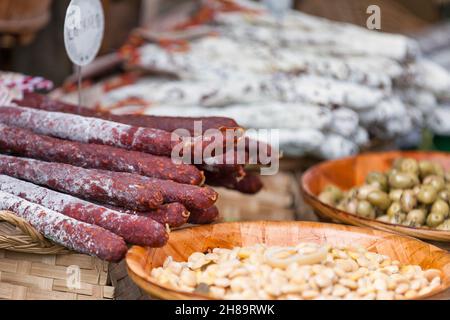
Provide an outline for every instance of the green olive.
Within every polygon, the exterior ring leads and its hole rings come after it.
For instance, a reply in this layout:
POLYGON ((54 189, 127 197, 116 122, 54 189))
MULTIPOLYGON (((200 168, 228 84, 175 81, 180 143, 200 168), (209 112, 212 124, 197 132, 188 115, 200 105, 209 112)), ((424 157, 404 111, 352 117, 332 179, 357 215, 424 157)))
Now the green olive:
POLYGON ((434 162, 433 161, 434 173, 434 174, 439 176, 444 177, 445 175, 445 171, 442 165, 438 163, 434 162))
POLYGON ((445 219, 443 214, 433 212, 429 214, 426 220, 426 224, 430 227, 436 227, 442 223, 445 219))
POLYGON ((445 218, 449 218, 450 208, 446 201, 444 201, 440 199, 437 199, 433 204, 431 208, 431 212, 442 214, 444 217, 445 218))
POLYGON ((401 204, 398 202, 393 202, 390 206, 387 211, 387 215, 391 217, 401 212, 401 204))
POLYGON ((389 223, 390 221, 390 217, 387 215, 381 215, 383 216, 379 216, 379 217, 375 219, 382 222, 384 222, 389 223))
POLYGON ((450 231, 450 219, 446 219, 445 221, 440 224, 436 227, 437 230, 448 231, 450 231))
POLYGON ((359 200, 353 199, 349 201, 346 206, 346 210, 344 210, 350 213, 355 214, 356 214, 357 209, 359 200))
POLYGON ((358 192, 358 188, 354 187, 347 191, 348 192, 344 195, 349 199, 352 199, 356 197, 357 197, 358 192))
POLYGON ((366 183, 370 185, 375 185, 379 187, 380 189, 385 190, 387 189, 388 185, 388 181, 386 175, 382 173, 378 172, 370 172, 366 177, 366 183))
POLYGON ((414 209, 407 214, 406 219, 408 221, 415 225, 420 225, 424 224, 427 216, 425 211, 420 209, 414 209))
POLYGON ((380 190, 374 185, 364 185, 358 189, 358 191, 357 198, 361 200, 366 200, 369 193, 374 192, 372 191, 380 190))
POLYGON ((438 193, 438 198, 442 200, 448 202, 446 203, 450 202, 450 192, 447 190, 443 190, 438 193))
POLYGON ((421 203, 426 204, 432 204, 437 198, 437 192, 435 188, 430 185, 422 185, 420 190, 418 194, 417 193, 417 198, 421 203))
POLYGON ((450 181, 450 171, 447 171, 445 174, 445 179, 448 184, 450 181))
POLYGON ((432 162, 427 160, 423 160, 419 162, 419 166, 420 176, 423 178, 427 177, 426 176, 434 174, 434 166, 432 162))
POLYGON ((438 192, 444 189, 445 187, 445 182, 443 177, 436 175, 429 175, 431 176, 427 176, 423 181, 424 186, 425 185, 429 185, 433 186, 436 190, 438 192))
POLYGON ((410 158, 404 158, 400 163, 398 169, 402 172, 406 172, 411 173, 415 175, 418 175, 419 173, 419 165, 417 161, 417 160, 410 158))
POLYGON ((338 201, 342 199, 344 195, 341 189, 338 187, 334 185, 327 185, 324 190, 324 192, 329 192, 333 194, 335 198, 336 201, 338 201))
POLYGON ((404 221, 406 220, 406 214, 401 212, 396 214, 395 215, 390 217, 390 223, 396 224, 400 224, 404 221))
POLYGON ((358 202, 357 208, 356 212, 358 216, 365 217, 365 218, 374 219, 376 216, 375 211, 372 205, 368 201, 364 200, 358 202))
POLYGON ((391 188, 398 189, 409 189, 415 186, 418 182, 418 178, 413 175, 409 173, 399 172, 395 173, 394 173, 389 176, 389 184, 391 188))
POLYGON ((318 198, 320 201, 326 204, 333 206, 336 204, 335 195, 331 192, 327 191, 329 192, 324 192, 320 193, 319 197, 318 198))
POLYGON ((403 190, 399 189, 391 189, 391 191, 389 193, 389 198, 393 201, 400 201, 402 194, 403 194, 403 190))
POLYGON ((402 194, 400 201, 401 207, 403 212, 409 212, 415 208, 417 204, 417 198, 413 190, 405 190, 402 194))
POLYGON ((371 204, 383 210, 386 210, 390 206, 392 202, 387 193, 386 193, 382 191, 378 190, 376 191, 372 191, 372 192, 368 194, 367 199, 371 204))
POLYGON ((398 170, 400 170, 401 165, 404 159, 405 158, 397 158, 393 161, 392 166, 392 168, 398 170))
POLYGON ((337 209, 342 211, 346 211, 346 203, 344 202, 340 202, 336 207, 337 209))

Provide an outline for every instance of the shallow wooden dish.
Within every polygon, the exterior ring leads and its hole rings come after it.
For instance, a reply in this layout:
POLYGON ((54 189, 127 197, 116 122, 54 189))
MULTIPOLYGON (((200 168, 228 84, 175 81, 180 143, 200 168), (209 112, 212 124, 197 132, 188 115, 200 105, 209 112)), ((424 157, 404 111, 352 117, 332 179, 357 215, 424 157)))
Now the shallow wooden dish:
POLYGON ((435 268, 442 271, 443 279, 442 285, 428 295, 420 298, 432 296, 449 288, 450 284, 450 254, 445 251, 424 242, 408 237, 401 236, 372 229, 341 225, 312 222, 238 222, 234 223, 224 223, 195 227, 176 231, 171 234, 168 244, 162 248, 146 248, 134 245, 127 253, 126 260, 129 275, 136 284, 153 297, 164 299, 209 299, 205 295, 186 293, 170 289, 159 285, 150 278, 150 273, 152 268, 161 266, 167 256, 171 256, 177 261, 186 261, 190 254, 197 251, 204 252, 215 247, 230 248, 237 246, 246 246, 258 243, 264 243, 270 245, 293 245, 303 241, 336 245, 352 245, 359 244, 374 252, 382 253, 398 260, 403 264, 417 264, 426 269, 435 268))
POLYGON ((390 168, 393 160, 399 157, 410 157, 419 160, 428 159, 442 164, 446 170, 450 170, 450 154, 437 152, 395 152, 369 153, 363 154, 353 157, 345 158, 321 163, 312 167, 305 172, 301 179, 301 188, 305 202, 312 206, 318 215, 322 218, 328 219, 358 226, 370 227, 386 231, 395 232, 428 240, 450 242, 450 231, 440 231, 422 228, 409 227, 382 222, 357 216, 337 209, 320 201, 317 197, 326 185, 333 184, 345 190, 346 190, 363 183, 368 172, 373 171, 378 171, 385 172, 390 168))

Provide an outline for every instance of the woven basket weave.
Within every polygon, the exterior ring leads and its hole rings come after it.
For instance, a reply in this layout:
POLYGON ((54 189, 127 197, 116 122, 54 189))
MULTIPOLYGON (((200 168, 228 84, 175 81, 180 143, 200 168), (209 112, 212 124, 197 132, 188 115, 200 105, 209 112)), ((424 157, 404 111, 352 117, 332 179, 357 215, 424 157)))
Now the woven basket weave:
POLYGON ((27 222, 13 213, 8 211, 0 211, 0 249, 3 249, 11 251, 31 253, 38 254, 66 254, 70 252, 63 247, 52 243, 46 239, 27 222))
POLYGON ((0 299, 41 300, 60 300, 113 299, 115 288, 109 284, 108 271, 108 263, 97 258, 82 254, 77 254, 47 240, 28 223, 10 211, 0 211, 0 299), (69 266, 77 266, 80 271, 80 286, 76 288, 68 288, 67 283, 69 266))
POLYGON ((0 0, 0 47, 11 47, 17 44, 25 45, 31 42, 34 38, 36 33, 48 23, 50 19, 50 8, 51 0, 0 0))

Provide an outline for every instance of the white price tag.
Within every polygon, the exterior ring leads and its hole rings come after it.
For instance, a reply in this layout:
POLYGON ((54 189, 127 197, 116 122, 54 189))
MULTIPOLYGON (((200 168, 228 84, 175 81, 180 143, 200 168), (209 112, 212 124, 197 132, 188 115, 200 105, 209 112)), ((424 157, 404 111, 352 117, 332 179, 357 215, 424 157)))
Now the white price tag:
POLYGON ((103 38, 104 28, 104 15, 102 6, 99 0, 72 0, 70 3, 66 13, 64 28, 64 39, 66 50, 72 62, 77 65, 82 66, 86 65, 93 61, 98 52, 103 38))

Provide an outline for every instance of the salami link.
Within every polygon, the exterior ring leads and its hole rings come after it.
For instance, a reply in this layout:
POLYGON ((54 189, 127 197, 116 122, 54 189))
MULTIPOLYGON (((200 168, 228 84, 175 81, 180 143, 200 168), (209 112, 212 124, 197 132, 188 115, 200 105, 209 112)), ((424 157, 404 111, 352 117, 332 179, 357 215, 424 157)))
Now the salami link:
POLYGON ((215 172, 205 172, 208 185, 219 186, 239 191, 243 193, 250 194, 254 194, 258 192, 263 188, 263 184, 259 177, 256 175, 246 172, 243 177, 238 177, 231 175, 224 174, 215 172))
POLYGON ((149 218, 125 214, 94 204, 87 202, 69 195, 60 193, 23 181, 4 175, 0 175, 0 190, 20 197, 26 200, 63 214, 80 221, 99 226, 112 232, 120 236, 128 243, 154 247, 161 247, 167 242, 168 236, 163 225, 149 218))
POLYGON ((27 107, 49 111, 77 114, 89 117, 95 117, 139 127, 153 128, 171 132, 181 128, 187 130, 193 135, 197 133, 194 126, 196 121, 202 121, 202 128, 200 134, 209 129, 240 128, 234 119, 223 117, 177 117, 163 116, 141 115, 118 115, 107 112, 99 111, 75 105, 53 100, 43 95, 30 92, 26 92, 22 100, 14 100, 13 102, 20 106, 27 107))
POLYGON ((105 229, 79 221, 52 210, 46 208, 0 190, 0 209, 11 211, 31 224, 35 229, 41 233, 47 238, 63 246, 81 253, 92 255, 108 261, 120 261, 126 253, 127 247, 125 241, 120 237, 105 229))
POLYGON ((106 205, 106 207, 110 208, 117 211, 132 215, 144 216, 152 219, 164 225, 168 224, 170 228, 171 227, 179 227, 187 223, 190 213, 182 204, 178 203, 168 203, 160 206, 156 209, 144 212, 141 212, 133 210, 106 205))
MULTIPOLYGON (((65 103, 51 99, 46 96, 30 92, 31 93, 24 93, 24 98, 21 100, 14 100, 14 102, 20 106, 44 110, 48 111, 77 114, 88 117, 94 117, 134 126, 151 128, 163 130, 168 132, 172 132, 178 129, 184 129, 189 131, 192 136, 204 133, 207 129, 217 129, 221 130, 228 129, 236 129, 241 128, 235 120, 227 117, 219 117, 215 116, 209 117, 180 117, 164 116, 142 115, 118 115, 107 112, 100 111, 65 103), (195 121, 202 121, 202 129, 199 133, 195 129, 195 121)), ((247 137, 245 139, 245 150, 248 152, 255 145, 257 149, 266 151, 268 157, 271 156, 272 151, 270 146, 260 141, 253 141, 247 137)))
MULTIPOLYGON (((212 188, 206 186, 202 187, 177 183, 169 180, 162 180, 140 176, 133 175, 133 182, 137 185, 148 186, 155 185, 159 187, 163 196, 163 203, 170 203, 177 202, 182 204, 190 211, 193 209, 205 209, 213 206, 217 199, 218 195, 212 188)), ((114 171, 113 175, 118 175, 114 171)))
POLYGON ((0 150, 6 152, 21 156, 53 162, 65 163, 81 167, 133 173, 156 178, 172 180, 182 183, 198 185, 203 183, 204 179, 203 173, 194 166, 185 164, 174 164, 170 158, 158 156, 140 152, 126 150, 114 147, 103 145, 88 144, 64 140, 36 134, 28 130, 15 127, 9 127, 0 123, 0 150))
POLYGON ((219 211, 217 207, 215 206, 211 206, 210 208, 204 209, 196 209, 192 210, 188 222, 194 224, 208 224, 213 222, 217 220, 219 216, 219 211))
POLYGON ((216 201, 218 196, 216 192, 211 188, 207 187, 200 187, 188 185, 182 185, 171 181, 165 180, 161 180, 159 184, 164 198, 164 202, 177 202, 181 203, 186 206, 188 210, 197 209, 202 209, 207 208, 213 205, 216 201))
POLYGON ((247 173, 245 177, 243 179, 239 180, 235 186, 235 189, 240 192, 247 194, 254 194, 260 191, 263 187, 264 186, 259 176, 249 173, 247 173))
POLYGON ((84 143, 94 143, 107 145, 132 150, 146 152, 151 154, 171 157, 173 148, 180 145, 182 143, 184 147, 191 152, 198 149, 202 150, 214 143, 214 139, 204 138, 199 138, 183 139, 178 136, 172 137, 172 133, 161 130, 150 128, 136 127, 128 125, 90 117, 85 117, 77 115, 57 112, 51 112, 20 107, 2 107, 0 114, 0 123, 21 128, 28 129, 36 133, 84 143))
POLYGON ((93 169, 85 169, 65 164, 45 162, 31 159, 0 155, 0 173, 28 181, 40 185, 44 185, 53 189, 89 200, 108 203, 116 206, 129 208, 135 210, 145 210, 157 208, 162 203, 163 199, 162 194, 156 184, 149 185, 135 184, 133 176, 141 177, 136 175, 125 173, 113 173, 118 176, 112 177, 112 172, 93 169))

